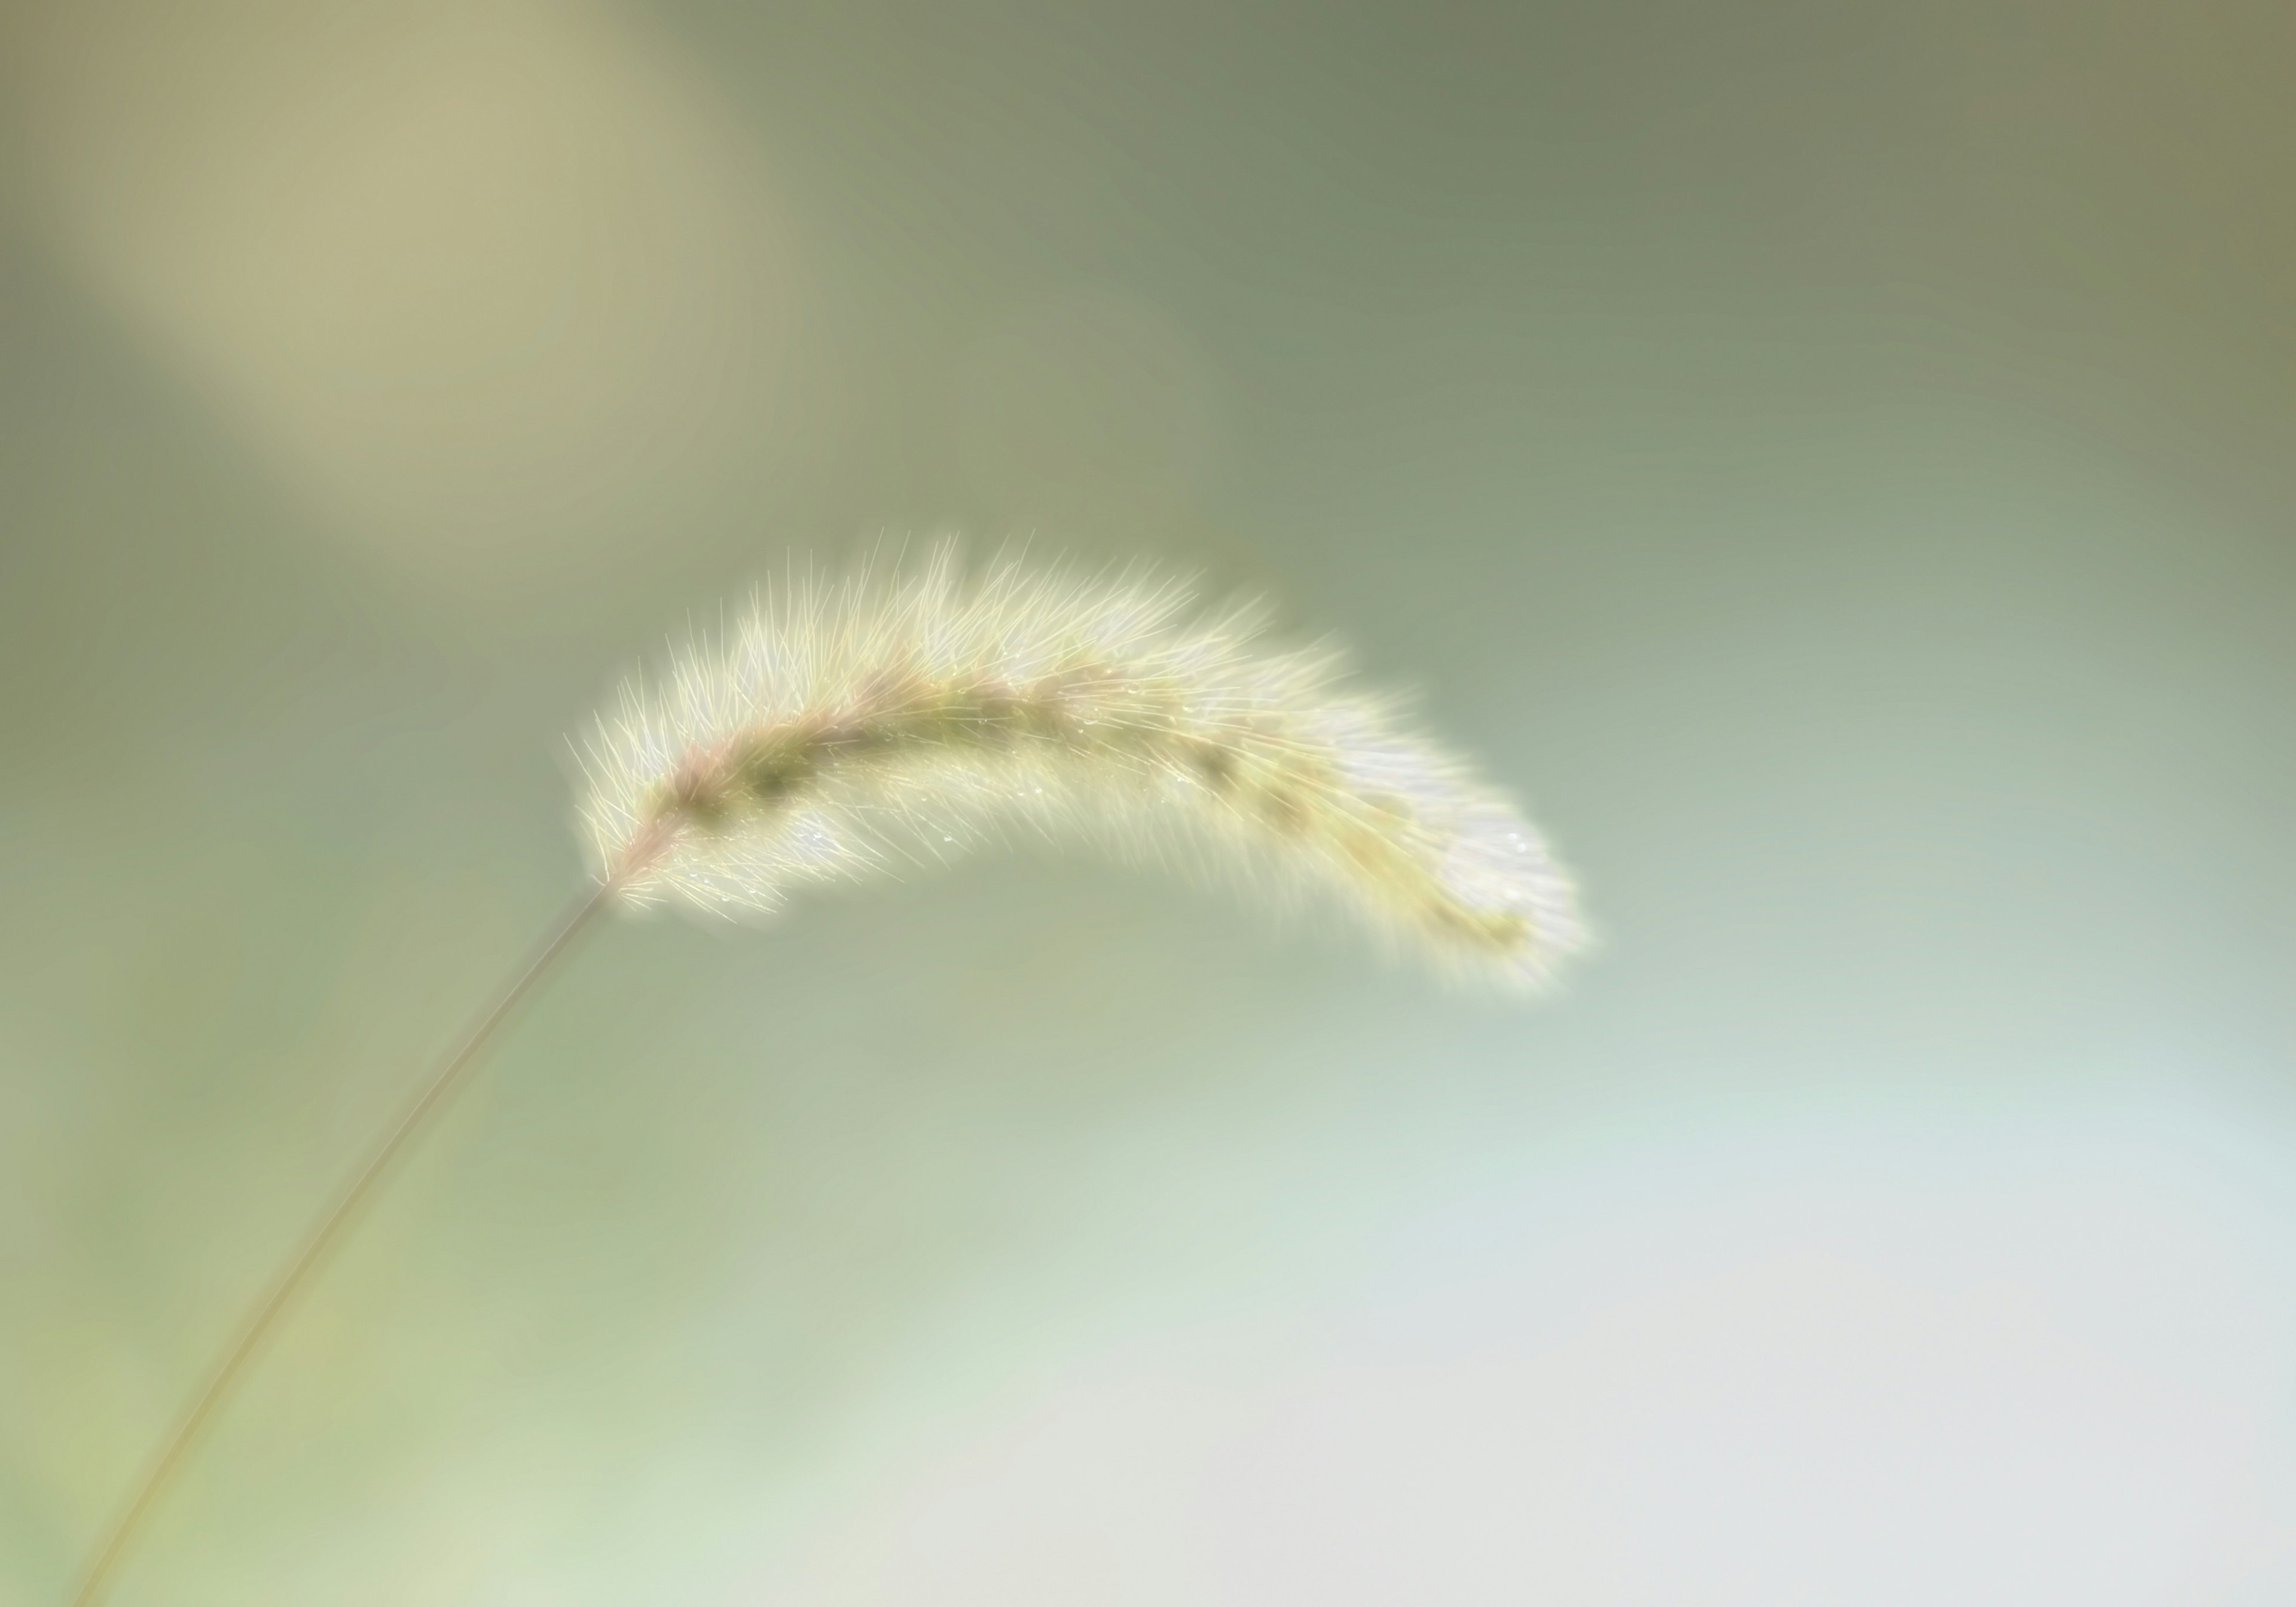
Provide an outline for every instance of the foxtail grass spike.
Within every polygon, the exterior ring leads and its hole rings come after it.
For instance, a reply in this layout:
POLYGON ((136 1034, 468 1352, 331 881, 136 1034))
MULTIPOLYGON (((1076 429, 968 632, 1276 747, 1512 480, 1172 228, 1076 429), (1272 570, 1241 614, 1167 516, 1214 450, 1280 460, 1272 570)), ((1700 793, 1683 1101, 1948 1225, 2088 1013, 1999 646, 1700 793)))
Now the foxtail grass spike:
POLYGON ((670 900, 734 915, 777 909, 793 889, 935 864, 1012 830, 1097 840, 1122 855, 1220 870, 1286 898, 1318 892, 1358 914, 1390 947, 1415 950, 1445 969, 1535 984, 1581 939, 1570 884, 1533 827, 1463 761, 1405 726, 1393 702, 1349 688, 1335 651, 1264 646, 1262 612, 1250 607, 1199 611, 1185 584, 1137 570, 1098 577, 1003 558, 973 575, 945 545, 914 564, 865 565, 834 581, 800 580, 761 593, 737 623, 676 653, 660 679, 631 682, 586 742, 586 829, 595 872, 631 904, 670 900))

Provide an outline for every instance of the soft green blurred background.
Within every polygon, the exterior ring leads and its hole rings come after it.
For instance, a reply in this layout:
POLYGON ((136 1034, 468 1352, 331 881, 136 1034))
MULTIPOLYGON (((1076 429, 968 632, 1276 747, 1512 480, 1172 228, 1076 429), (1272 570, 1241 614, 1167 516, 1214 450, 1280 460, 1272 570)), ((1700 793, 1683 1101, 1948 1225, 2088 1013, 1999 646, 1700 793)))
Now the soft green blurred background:
POLYGON ((1100 559, 1148 553, 1282 599, 1299 629, 1336 628, 1523 796, 1582 874, 1604 949, 1536 1008, 1464 998, 1220 900, 1084 860, 1031 857, 806 906, 764 933, 620 922, 535 1008, 267 1359, 131 1564, 122 1603, 2243 1603, 2296 1600, 2296 16, 2284 0, 1318 6, 16 1, 0 24, 0 1603, 48 1603, 268 1269, 418 1073, 578 881, 564 739, 623 669, 788 556, 951 527, 1100 559))

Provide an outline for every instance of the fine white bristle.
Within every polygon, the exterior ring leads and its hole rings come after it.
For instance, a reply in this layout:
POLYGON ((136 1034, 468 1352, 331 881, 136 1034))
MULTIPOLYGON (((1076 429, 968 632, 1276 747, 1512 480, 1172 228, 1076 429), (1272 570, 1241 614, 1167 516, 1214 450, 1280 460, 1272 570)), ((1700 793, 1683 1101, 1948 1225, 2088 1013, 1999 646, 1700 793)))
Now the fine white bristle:
POLYGON ((675 656, 660 683, 628 685, 588 742, 586 820, 596 873, 631 903, 674 899, 730 914, 775 909, 791 888, 944 861, 1015 824, 1058 838, 1091 837, 1124 854, 1226 870, 1255 885, 1333 893, 1384 939, 1451 968, 1532 984, 1581 939, 1570 884, 1528 821, 1457 759, 1398 726, 1390 704, 1343 687, 1332 651, 1261 648, 1258 610, 1196 611, 1187 585, 1139 570, 1095 578, 1003 558, 972 576, 945 545, 914 565, 863 566, 838 581, 799 581, 765 593, 721 640, 700 640, 675 656))

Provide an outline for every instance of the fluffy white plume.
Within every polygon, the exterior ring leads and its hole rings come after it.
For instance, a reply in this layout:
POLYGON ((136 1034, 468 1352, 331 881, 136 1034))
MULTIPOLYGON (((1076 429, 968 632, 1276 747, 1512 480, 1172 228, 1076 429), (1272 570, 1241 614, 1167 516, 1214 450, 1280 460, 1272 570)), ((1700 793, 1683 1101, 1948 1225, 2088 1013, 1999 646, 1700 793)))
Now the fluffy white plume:
POLYGON ((588 743, 586 823, 597 874, 631 902, 677 899, 726 913, 775 909, 791 887, 947 859, 1015 823, 1058 837, 1091 836, 1123 852, 1229 869, 1255 882, 1334 892, 1383 936, 1450 966, 1533 983, 1580 939, 1570 887, 1532 826, 1457 759, 1398 726, 1390 704, 1342 687, 1333 652, 1262 649, 1256 610, 1196 612, 1187 586, 1136 570, 1096 578, 1003 559, 971 578, 946 545, 918 564, 767 592, 722 640, 699 642, 675 658, 661 685, 629 685, 588 743))

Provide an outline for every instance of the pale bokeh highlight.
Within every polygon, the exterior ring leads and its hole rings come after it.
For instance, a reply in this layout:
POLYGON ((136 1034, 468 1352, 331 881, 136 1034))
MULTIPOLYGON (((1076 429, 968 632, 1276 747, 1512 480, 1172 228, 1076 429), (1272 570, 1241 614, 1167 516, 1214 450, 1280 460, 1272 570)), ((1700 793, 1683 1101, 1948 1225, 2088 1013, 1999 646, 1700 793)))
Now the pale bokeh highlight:
POLYGON ((938 1441, 898 1429, 793 1576, 770 1570, 751 1599, 891 1607, 941 1603, 1498 1603, 1540 1600, 1611 1604, 2032 1603, 2229 1600, 2296 1567, 2296 1447, 2259 1429, 2289 1408, 2285 1357, 2296 1342, 2296 1256, 2274 1219, 2296 1203, 2281 1154, 2192 1109, 2147 1103, 2073 1121, 2027 1109, 1972 1125, 1900 1108, 1785 1130, 1666 1142, 1648 1134, 1531 1177, 1483 1172, 1434 1185, 1320 1299, 1242 1314, 1170 1316, 1152 1340, 1086 1345, 1062 1366, 1008 1377, 994 1405, 938 1441))
POLYGON ((242 0, 194 7, 137 0, 127 5, 40 8, 5 25, 12 115, 22 128, 28 210, 40 230, 299 496, 315 521, 453 583, 497 581, 634 537, 669 507, 690 506, 769 448, 783 414, 800 283, 797 253, 766 167, 695 65, 622 12, 568 0, 303 7, 242 0))

